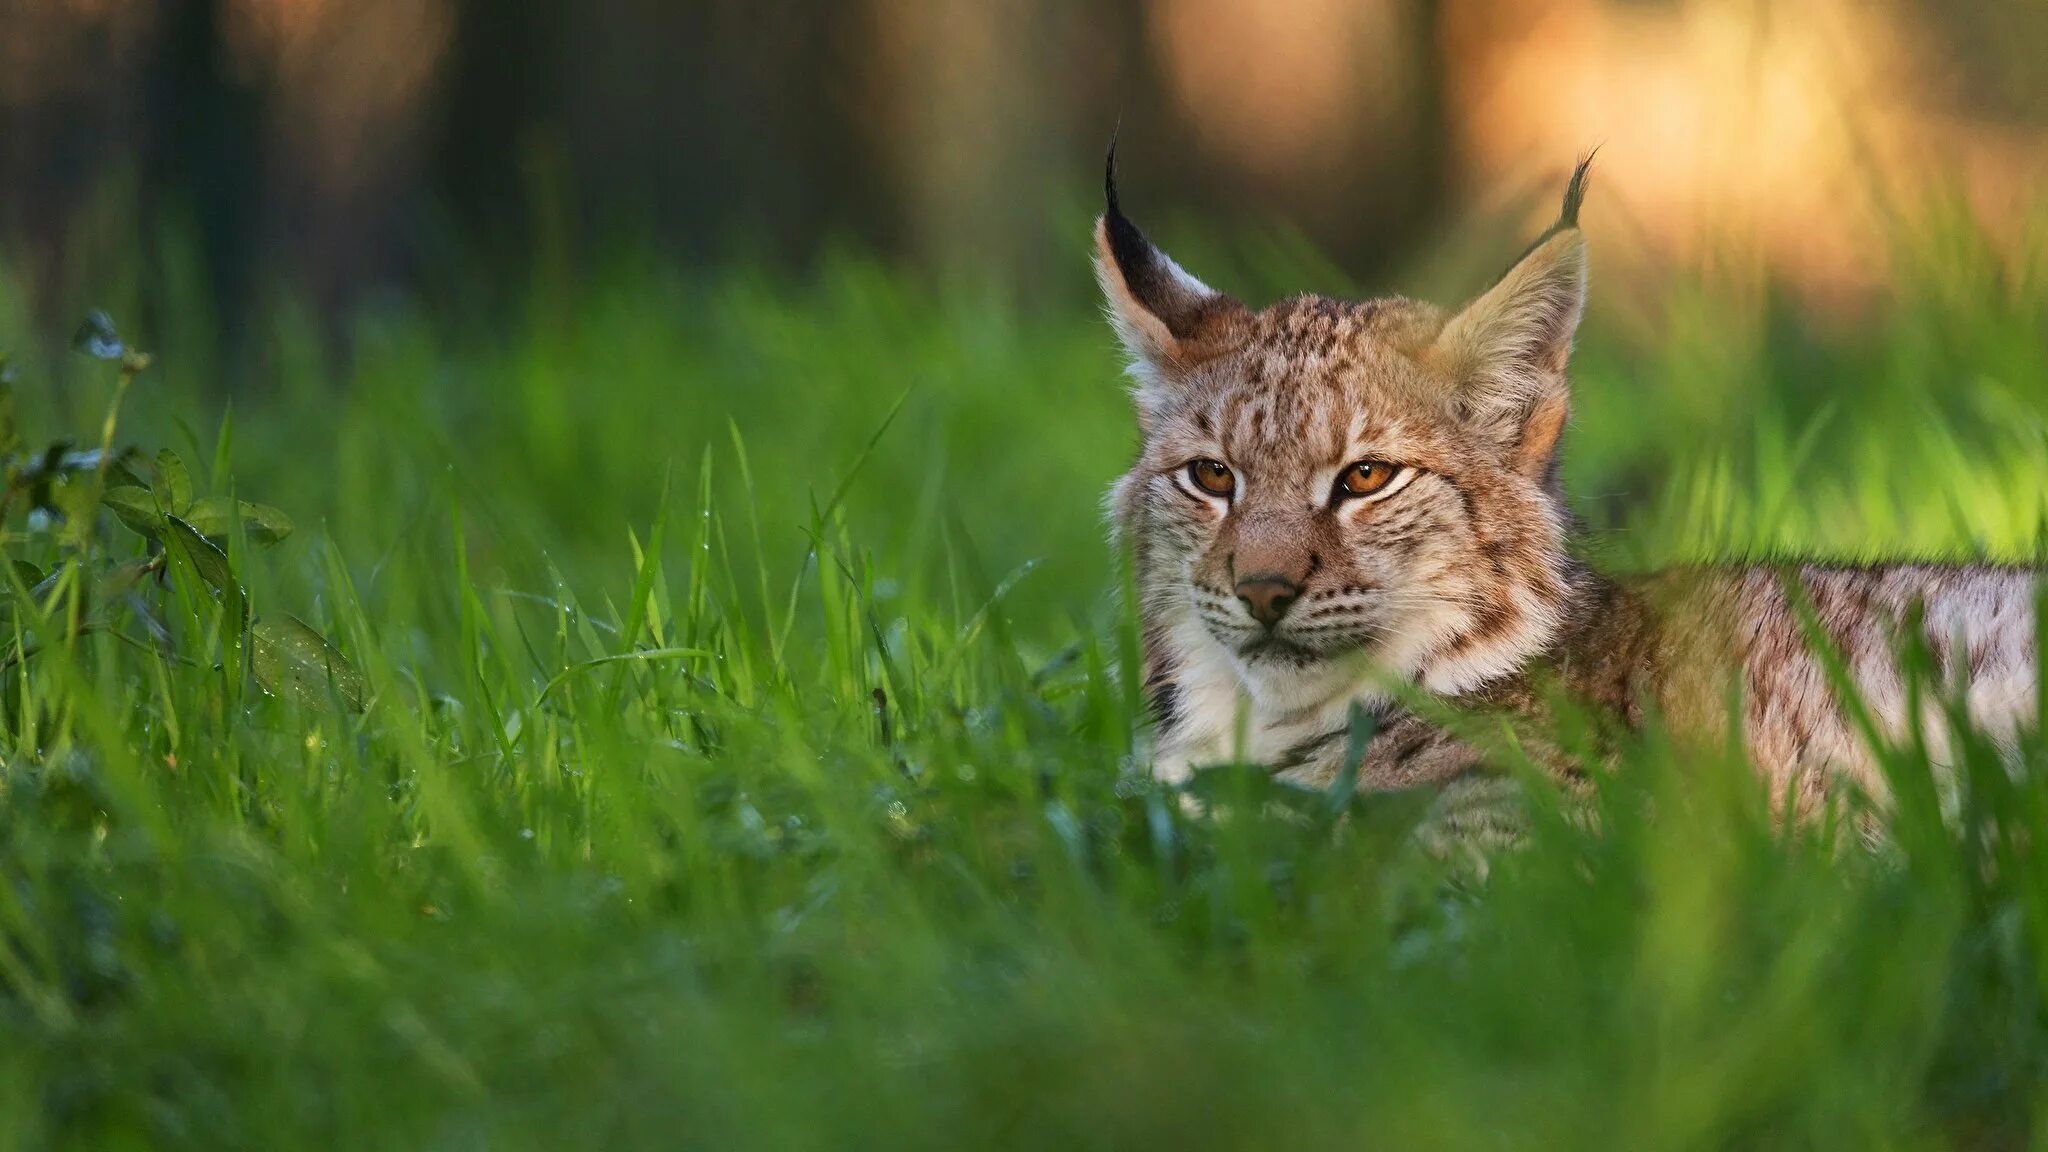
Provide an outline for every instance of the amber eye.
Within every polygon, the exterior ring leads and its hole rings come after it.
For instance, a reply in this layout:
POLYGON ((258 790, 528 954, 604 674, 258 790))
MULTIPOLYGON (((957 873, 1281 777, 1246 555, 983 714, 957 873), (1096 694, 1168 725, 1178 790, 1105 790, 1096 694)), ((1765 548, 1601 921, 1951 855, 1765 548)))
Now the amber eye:
POLYGON ((1196 487, 1205 492, 1222 497, 1230 497, 1234 491, 1234 475, 1228 467, 1220 462, 1208 459, 1198 459, 1187 464, 1188 477, 1196 487))
POLYGON ((1340 499, 1370 496, 1383 490, 1400 475, 1403 466, 1375 460, 1366 460, 1347 466, 1338 477, 1336 497, 1340 499))

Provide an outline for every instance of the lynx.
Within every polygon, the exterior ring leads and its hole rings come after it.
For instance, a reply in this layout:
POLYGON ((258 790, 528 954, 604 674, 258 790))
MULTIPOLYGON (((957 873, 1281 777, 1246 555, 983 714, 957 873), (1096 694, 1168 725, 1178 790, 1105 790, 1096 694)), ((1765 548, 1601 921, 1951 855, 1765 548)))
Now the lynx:
POLYGON ((1887 733, 1905 731, 1908 694, 1896 657, 1901 628, 1919 627, 1941 674, 1959 685, 1976 726, 2002 740, 2031 718, 2035 696, 2034 572, 2013 567, 1936 565, 1703 567, 1611 579, 1575 558, 1574 529, 1559 483, 1559 447, 1571 407, 1566 368, 1587 295, 1587 246, 1578 222, 1589 166, 1574 169, 1557 219, 1493 286, 1456 312, 1401 297, 1353 302, 1306 294, 1255 311, 1186 273, 1121 212, 1110 151, 1105 211, 1095 226, 1096 269, 1114 328, 1128 354, 1142 449, 1109 498, 1116 534, 1133 555, 1148 693, 1157 717, 1154 775, 1177 783, 1205 764, 1248 759, 1297 784, 1324 786, 1350 770, 1355 713, 1373 718, 1356 779, 1367 790, 1472 784, 1482 754, 1402 703, 1433 700, 1511 719, 1537 718, 1562 695, 1638 727, 1653 713, 1672 729, 1722 739, 1736 722, 1759 774, 1800 813, 1812 812, 1844 781, 1881 797, 1875 761, 1835 695, 1802 621, 1812 620, 1843 659, 1861 698, 1887 733))

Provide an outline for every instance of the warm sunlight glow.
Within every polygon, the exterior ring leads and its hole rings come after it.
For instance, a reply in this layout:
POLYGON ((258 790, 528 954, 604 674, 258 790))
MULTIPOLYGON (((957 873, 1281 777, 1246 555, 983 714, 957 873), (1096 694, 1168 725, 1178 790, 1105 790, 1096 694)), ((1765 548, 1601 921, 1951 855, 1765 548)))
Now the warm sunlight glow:
POLYGON ((1492 5, 1453 4, 1447 18, 1450 101, 1463 164, 1474 191, 1560 166, 1578 151, 1600 144, 1602 192, 1624 208, 1628 222, 1666 254, 1688 262, 1709 262, 1752 247, 1756 256, 1816 288, 1846 288, 1880 278, 1886 254, 1880 232, 1887 198, 1909 194, 1945 172, 1984 206, 2014 199, 2014 163, 2040 152, 2041 141, 1958 131, 1931 118, 1936 67, 1929 45, 1885 7, 1836 0, 1766 7, 1739 0, 1710 0, 1664 5, 1617 5, 1588 0, 1550 0, 1530 6, 1513 29, 1503 29, 1492 5), (1987 178, 2005 191, 1978 188, 1987 178))
POLYGON ((1184 105, 1203 139, 1254 172, 1312 169, 1318 152, 1346 152, 1357 139, 1383 135, 1409 95, 1413 75, 1427 63, 1418 56, 1427 41, 1410 33, 1417 13, 1391 0, 1293 0, 1287 4, 1250 0, 1155 0, 1146 11, 1156 51, 1174 96, 1184 105))
POLYGON ((409 124, 445 49, 454 20, 448 0, 229 0, 226 35, 240 64, 276 84, 283 99, 279 127, 291 150, 304 156, 317 180, 341 192, 354 186, 371 163, 393 146, 393 137, 409 124))

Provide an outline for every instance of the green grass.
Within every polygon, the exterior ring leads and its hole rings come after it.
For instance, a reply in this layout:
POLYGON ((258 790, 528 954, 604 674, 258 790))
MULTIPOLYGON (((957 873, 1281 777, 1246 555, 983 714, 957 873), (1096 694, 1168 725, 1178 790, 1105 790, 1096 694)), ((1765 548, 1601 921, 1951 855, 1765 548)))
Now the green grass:
MULTIPOLYGON (((743 274, 693 281, 628 261, 537 287, 510 339, 405 308, 366 315, 337 356, 281 307, 228 420, 200 307, 169 278, 120 280, 103 299, 160 356, 127 392, 118 439, 181 452, 202 489, 282 506, 300 528, 275 550, 235 539, 227 552, 259 618, 305 617, 361 670, 369 706, 357 715, 320 690, 271 700, 229 654, 235 630, 189 564, 146 593, 169 638, 157 645, 139 608, 74 641, 17 596, 6 644, 47 643, 0 673, 0 1147, 768 1147, 2005 1148, 2048 1138, 2048 867, 2048 743, 2029 735, 2017 777, 1966 742, 1961 793, 1944 819, 1922 753, 1888 755, 1901 810, 1882 848, 1830 827, 1788 836, 1739 760, 1683 760, 1651 736, 1601 778, 1596 821, 1567 819, 1539 787, 1532 843, 1480 875, 1414 847, 1426 797, 1281 798, 1253 771, 1206 777, 1219 819, 1201 818, 1139 777, 1143 728, 1098 500, 1133 443, 1109 335, 1084 299, 1021 310, 988 293, 928 287, 849 257, 796 284, 743 274)), ((1599 292, 1582 347, 1570 483, 1610 564, 1759 551, 2032 555, 2048 496, 2048 289, 1950 227, 1903 246, 1897 296, 1846 326, 1711 280, 1677 286, 1653 309, 1599 292)), ((103 363, 28 354, 16 363, 24 428, 96 443, 118 373, 103 363)), ((1221 281, 1257 292, 1324 273, 1273 247, 1221 281)), ((31 354, 51 337, 0 289, 0 345, 31 354)), ((63 545, 15 512, 8 553, 48 568, 63 545)), ((141 559, 144 543, 103 516, 95 555, 141 559)))

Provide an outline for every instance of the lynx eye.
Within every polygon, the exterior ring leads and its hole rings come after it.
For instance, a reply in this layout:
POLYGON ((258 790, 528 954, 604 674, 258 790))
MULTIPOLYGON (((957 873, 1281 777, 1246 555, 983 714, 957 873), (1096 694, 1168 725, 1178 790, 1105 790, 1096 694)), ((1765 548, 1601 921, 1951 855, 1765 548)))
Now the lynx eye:
POLYGON ((1226 465, 1211 459, 1197 459, 1186 465, 1186 472, 1191 482, 1200 490, 1219 497, 1229 497, 1234 493, 1235 481, 1234 474, 1226 465))
POLYGON ((1335 498, 1339 500, 1371 496, 1385 491, 1405 471, 1401 465, 1375 460, 1366 460, 1347 466, 1337 478, 1335 498))

